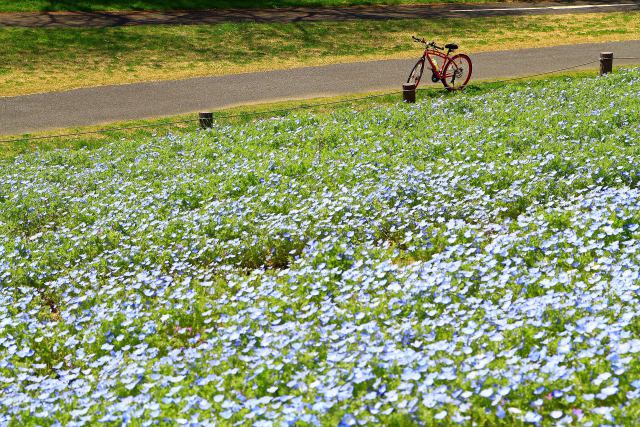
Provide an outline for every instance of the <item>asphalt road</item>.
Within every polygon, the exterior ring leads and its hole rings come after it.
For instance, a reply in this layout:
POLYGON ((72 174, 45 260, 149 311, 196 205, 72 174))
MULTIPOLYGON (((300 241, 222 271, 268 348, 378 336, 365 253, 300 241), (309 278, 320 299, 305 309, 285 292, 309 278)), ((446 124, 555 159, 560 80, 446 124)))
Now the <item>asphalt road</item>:
POLYGON ((627 11, 640 10, 640 0, 605 1, 601 0, 566 0, 562 1, 549 1, 494 3, 397 5, 377 6, 356 6, 329 8, 313 7, 280 8, 274 9, 219 9, 188 11, 128 11, 100 12, 40 12, 0 13, 0 26, 40 28, 81 27, 109 27, 135 25, 153 25, 164 24, 179 25, 212 24, 226 22, 278 22, 287 23, 331 20, 336 21, 361 19, 378 20, 456 17, 514 16, 527 15, 627 11))
MULTIPOLYGON (((301 68, 286 70, 135 84, 89 88, 60 92, 0 98, 0 135, 12 135, 44 130, 164 116, 217 109, 245 104, 340 95, 344 94, 382 90, 400 90, 415 60, 386 60, 301 68)), ((524 50, 480 53, 471 55, 474 66, 472 80, 504 78, 542 73, 597 60, 601 51, 612 51, 616 57, 640 57, 640 40, 634 41, 576 45, 524 50)), ((640 63, 637 59, 614 60, 614 65, 640 63)), ((595 63, 580 68, 596 68, 600 65, 595 63)))

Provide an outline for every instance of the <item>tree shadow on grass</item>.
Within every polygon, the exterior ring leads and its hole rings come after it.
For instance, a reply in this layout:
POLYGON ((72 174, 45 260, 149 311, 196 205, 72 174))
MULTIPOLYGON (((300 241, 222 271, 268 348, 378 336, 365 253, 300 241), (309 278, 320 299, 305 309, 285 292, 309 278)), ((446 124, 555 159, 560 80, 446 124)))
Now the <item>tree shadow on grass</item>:
MULTIPOLYGON (((394 5, 404 3, 400 0, 170 0, 100 0, 96 1, 86 0, 45 0, 40 8, 41 11, 85 11, 118 10, 186 10, 209 9, 243 9, 305 7, 336 7, 350 5, 394 5)), ((425 4, 432 3, 464 3, 464 0, 415 0, 410 3, 421 3, 425 4)), ((584 0, 552 0, 558 3, 569 4, 585 4, 584 0)), ((606 0, 588 0, 589 4, 610 4, 613 2, 606 0)), ((538 4, 541 0, 518 0, 524 3, 538 4)), ((640 4, 640 0, 625 0, 629 3, 640 4)), ((505 2, 499 0, 495 2, 505 2)))
POLYGON ((78 11, 93 12, 107 10, 180 10, 225 9, 270 9, 274 8, 340 6, 353 5, 400 4, 399 0, 175 0, 171 1, 165 0, 139 0, 135 1, 121 0, 100 0, 96 1, 82 0, 48 0, 40 6, 40 11, 78 11))

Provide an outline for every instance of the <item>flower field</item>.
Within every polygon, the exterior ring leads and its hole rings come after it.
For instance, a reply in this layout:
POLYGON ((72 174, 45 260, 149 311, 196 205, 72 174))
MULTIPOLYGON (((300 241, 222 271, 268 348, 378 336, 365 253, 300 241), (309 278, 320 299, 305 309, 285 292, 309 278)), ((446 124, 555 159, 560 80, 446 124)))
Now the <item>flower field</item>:
POLYGON ((446 96, 411 105, 382 106, 362 112, 342 108, 329 115, 299 114, 247 124, 218 125, 210 131, 138 141, 115 141, 102 149, 33 153, 0 165, 0 425, 296 425, 630 425, 640 416, 640 70, 631 70, 600 78, 560 80, 503 88, 481 95, 446 96))

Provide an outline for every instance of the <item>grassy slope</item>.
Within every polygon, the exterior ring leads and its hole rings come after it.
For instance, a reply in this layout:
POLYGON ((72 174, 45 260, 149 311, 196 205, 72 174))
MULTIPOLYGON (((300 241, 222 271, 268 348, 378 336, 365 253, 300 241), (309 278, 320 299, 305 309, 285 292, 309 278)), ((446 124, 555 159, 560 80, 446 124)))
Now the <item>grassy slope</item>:
POLYGON ((608 41, 640 38, 640 13, 613 13, 546 16, 415 20, 330 22, 295 24, 273 24, 233 23, 205 26, 148 26, 101 29, 31 29, 5 28, 0 33, 0 96, 66 89, 85 86, 201 76, 380 58, 410 58, 419 55, 419 46, 411 42, 410 36, 416 34, 440 41, 456 41, 468 52, 596 41, 608 41))
POLYGON ((97 1, 83 0, 0 0, 0 12, 33 11, 74 11, 129 10, 208 9, 227 8, 268 8, 306 6, 318 6, 327 7, 357 5, 415 4, 424 3, 460 3, 483 2, 499 2, 504 0, 175 0, 171 1, 165 0, 101 0, 97 1))
POLYGON ((164 423, 198 414, 201 420, 223 413, 222 400, 239 402, 226 425, 242 422, 256 398, 285 396, 299 399, 307 405, 275 401, 262 404, 277 415, 315 413, 325 425, 336 425, 347 412, 365 420, 372 415, 370 392, 378 405, 372 425, 454 424, 454 414, 469 416, 464 425, 524 425, 524 415, 550 426, 561 416, 566 424, 633 424, 638 416, 638 305, 638 145, 640 76, 637 72, 598 79, 553 82, 522 90, 502 89, 483 96, 428 101, 421 105, 371 109, 358 115, 343 109, 326 118, 306 114, 244 126, 222 126, 205 133, 143 141, 115 141, 108 149, 29 155, 0 168, 0 245, 5 253, 3 294, 6 339, 0 351, 5 399, 0 399, 0 412, 22 425, 41 424, 35 403, 47 404, 48 416, 67 422, 87 414, 91 423, 110 413, 116 422, 130 415, 114 405, 124 399, 140 421, 154 412, 146 403, 171 399, 157 410, 164 423), (350 385, 345 396, 314 406, 326 393, 326 385, 350 385), (36 378, 56 378, 68 375, 56 385, 56 394, 44 391, 52 382, 36 378), (199 396, 209 399, 218 394, 223 397, 207 405, 191 404, 199 396), (369 375, 356 384, 356 365, 369 375), (447 405, 434 403, 443 395, 447 405))
MULTIPOLYGON (((105 125, 89 126, 61 129, 17 135, 8 135, 0 136, 0 161, 9 161, 16 156, 37 151, 43 152, 58 149, 96 149, 111 141, 125 139, 137 139, 142 140, 168 134, 181 134, 194 131, 198 127, 195 114, 188 114, 163 118, 118 122, 105 125), (81 134, 77 136, 57 136, 55 135, 81 134), (182 121, 186 123, 170 124, 182 121)), ((240 124, 251 122, 257 119, 287 116, 291 111, 300 110, 313 111, 316 115, 326 116, 342 106, 348 105, 356 111, 365 111, 371 108, 387 105, 395 105, 398 101, 399 95, 374 92, 366 94, 349 95, 300 101, 288 101, 242 106, 218 110, 215 113, 215 123, 240 124), (365 98, 371 94, 376 97, 365 98), (343 103, 335 106, 335 102, 343 103)), ((417 100, 431 98, 445 99, 451 96, 466 96, 483 94, 504 86, 505 83, 486 81, 473 83, 466 88, 463 95, 443 91, 440 85, 418 89, 417 100)), ((592 71, 566 71, 561 73, 529 79, 517 80, 505 84, 514 89, 529 86, 537 86, 546 84, 550 81, 560 81, 570 78, 588 77, 593 75, 592 71)))

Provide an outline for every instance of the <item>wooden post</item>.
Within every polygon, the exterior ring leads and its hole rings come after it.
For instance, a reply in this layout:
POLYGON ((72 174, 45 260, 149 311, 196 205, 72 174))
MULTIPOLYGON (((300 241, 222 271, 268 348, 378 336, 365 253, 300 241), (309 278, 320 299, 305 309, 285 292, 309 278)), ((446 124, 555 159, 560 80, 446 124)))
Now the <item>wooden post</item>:
POLYGON ((602 52, 600 55, 600 75, 602 75, 607 74, 612 72, 613 62, 613 53, 611 52, 602 52))
POLYGON ((200 128, 204 129, 208 129, 212 127, 213 123, 213 113, 209 112, 200 112, 199 115, 199 122, 200 128))
POLYGON ((415 84, 411 83, 404 83, 403 86, 403 101, 409 103, 415 103, 416 101, 416 88, 415 84))

